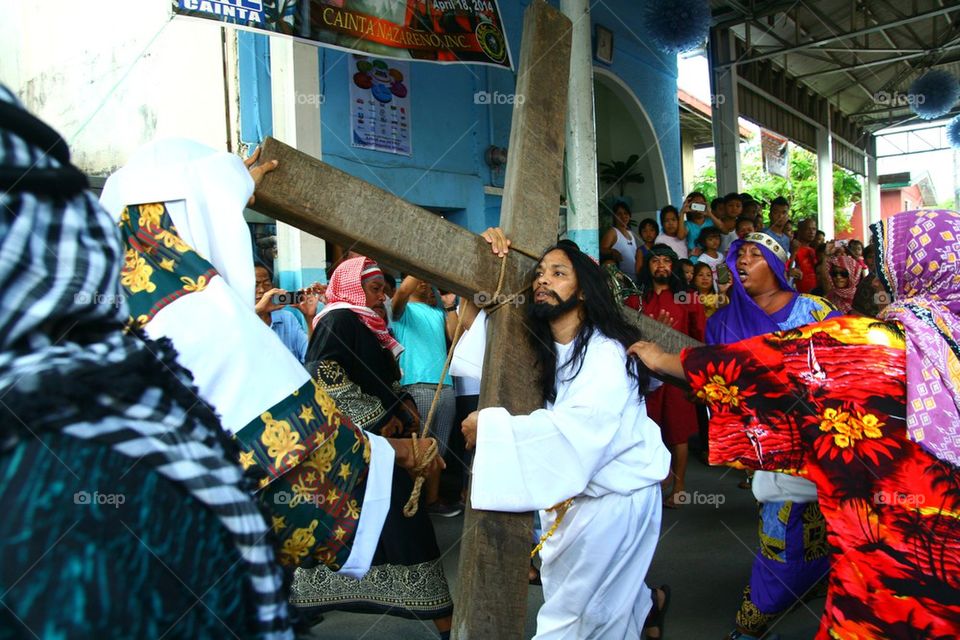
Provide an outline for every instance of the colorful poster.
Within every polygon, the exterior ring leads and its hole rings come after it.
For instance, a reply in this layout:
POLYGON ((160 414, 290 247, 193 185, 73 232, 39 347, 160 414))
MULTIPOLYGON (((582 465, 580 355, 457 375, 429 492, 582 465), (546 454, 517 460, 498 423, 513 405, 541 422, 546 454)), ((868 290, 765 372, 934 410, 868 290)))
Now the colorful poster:
POLYGON ((512 68, 512 62, 497 0, 171 0, 174 14, 220 21, 242 28, 289 36, 308 43, 375 55, 384 58, 423 60, 441 63, 474 63, 512 68))
POLYGON ((410 114, 409 63, 355 55, 351 56, 350 93, 352 146, 403 155, 411 155, 410 114))

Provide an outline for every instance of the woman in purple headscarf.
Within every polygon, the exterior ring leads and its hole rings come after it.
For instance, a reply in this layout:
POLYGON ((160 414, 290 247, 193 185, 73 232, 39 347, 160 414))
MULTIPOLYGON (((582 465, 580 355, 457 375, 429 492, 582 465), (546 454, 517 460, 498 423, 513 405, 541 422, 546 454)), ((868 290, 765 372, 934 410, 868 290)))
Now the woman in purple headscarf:
POLYGON ((826 300, 817 296, 798 293, 786 279, 787 254, 776 240, 765 233, 755 232, 733 242, 727 252, 726 263, 733 275, 733 284, 729 292, 730 303, 712 315, 707 324, 705 341, 710 344, 729 343, 766 333, 824 320, 837 310, 826 300))
POLYGON ((681 355, 667 354, 651 343, 637 343, 629 349, 657 374, 688 378, 695 393, 712 407, 710 462, 800 474, 816 483, 832 552, 827 598, 816 640, 866 638, 956 638, 960 623, 960 272, 960 213, 940 210, 903 212, 871 227, 878 250, 876 272, 893 301, 881 314, 881 319, 846 316, 747 339, 733 344, 687 349, 681 355))
MULTIPOLYGON (((819 507, 815 485, 808 480, 769 471, 756 471, 750 486, 760 506, 760 547, 756 553, 749 583, 744 592, 732 637, 748 640, 762 636, 771 621, 795 604, 798 599, 823 578, 830 568, 824 522, 819 507)), ((791 329, 838 314, 825 299, 797 292, 785 279, 787 255, 777 240, 764 233, 752 233, 730 244, 726 262, 734 276, 730 293, 730 304, 708 318, 706 337, 709 344, 734 342, 772 331, 791 329)))

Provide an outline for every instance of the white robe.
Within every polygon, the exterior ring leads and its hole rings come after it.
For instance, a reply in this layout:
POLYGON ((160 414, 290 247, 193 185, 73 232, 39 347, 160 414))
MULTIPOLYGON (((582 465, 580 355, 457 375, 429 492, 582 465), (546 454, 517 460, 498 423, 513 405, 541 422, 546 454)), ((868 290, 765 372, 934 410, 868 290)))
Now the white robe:
MULTIPOLYGON (((537 639, 609 638, 642 638, 643 623, 652 606, 651 590, 643 583, 659 537, 661 516, 660 481, 668 474, 670 457, 656 424, 647 417, 644 401, 625 370, 626 356, 623 346, 599 334, 589 341, 581 371, 571 380, 567 380, 576 371, 560 368, 556 401, 529 415, 512 416, 504 408, 490 408, 480 411, 471 498, 474 509, 520 512, 539 509, 544 532, 555 522, 555 513, 543 510, 574 496, 573 504, 553 536, 545 544, 541 552, 545 603, 538 614, 537 639)), ((559 364, 567 362, 574 343, 557 346, 559 364)))
MULTIPOLYGON (((111 175, 104 187, 100 202, 117 220, 127 205, 164 201, 179 236, 218 270, 205 289, 183 296, 161 309, 143 329, 151 339, 169 338, 177 349, 179 363, 191 371, 202 398, 217 410, 224 427, 233 434, 306 383, 311 376, 253 310, 255 281, 250 235, 241 213, 255 186, 241 158, 187 140, 171 139, 152 143, 137 151, 126 166, 111 175)), ((351 552, 339 573, 360 579, 369 570, 390 503, 394 452, 387 440, 367 433, 371 446, 371 459, 360 517, 351 552)))

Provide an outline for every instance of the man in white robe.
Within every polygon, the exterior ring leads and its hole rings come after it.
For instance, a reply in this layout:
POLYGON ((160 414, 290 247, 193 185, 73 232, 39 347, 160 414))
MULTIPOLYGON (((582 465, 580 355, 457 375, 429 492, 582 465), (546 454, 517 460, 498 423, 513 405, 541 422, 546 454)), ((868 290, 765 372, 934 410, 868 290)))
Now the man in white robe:
MULTIPOLYGON (((503 408, 487 408, 470 415, 462 424, 468 446, 476 446, 471 494, 474 509, 519 512, 539 509, 543 530, 548 532, 560 521, 554 533, 542 543, 542 576, 545 602, 537 617, 537 639, 622 638, 658 637, 669 590, 652 591, 643 583, 659 537, 661 517, 660 481, 668 474, 670 457, 656 424, 647 417, 642 394, 650 378, 626 357, 627 337, 638 332, 625 321, 606 284, 603 272, 590 258, 568 244, 550 249, 540 261, 533 284, 531 338, 543 371, 544 408, 527 415, 512 415, 503 408)), ((489 230, 484 234, 496 250, 507 245, 499 230, 489 230)), ((458 353, 461 359, 477 362, 477 354, 458 353)), ((477 345, 471 339, 460 346, 477 345)))

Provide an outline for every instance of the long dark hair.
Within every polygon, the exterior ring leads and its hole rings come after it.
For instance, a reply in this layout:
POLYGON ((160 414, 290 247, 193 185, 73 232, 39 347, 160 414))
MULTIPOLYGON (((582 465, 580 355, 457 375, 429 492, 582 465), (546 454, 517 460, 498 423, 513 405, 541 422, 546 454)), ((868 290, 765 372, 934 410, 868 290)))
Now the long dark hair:
MULTIPOLYGON (((628 322, 623 313, 622 306, 615 298, 608 282, 608 275, 591 258, 568 243, 562 242, 544 251, 539 262, 550 252, 557 250, 564 252, 572 265, 577 278, 578 294, 582 296, 582 323, 574 341, 573 350, 569 359, 559 369, 567 380, 574 378, 581 372, 588 342, 597 332, 621 344, 625 349, 641 338, 639 329, 628 322)), ((540 370, 540 384, 545 401, 555 402, 557 394, 557 353, 549 322, 534 318, 529 327, 529 337, 536 355, 540 370)), ((639 396, 643 396, 647 390, 650 378, 648 369, 636 359, 627 356, 625 369, 628 376, 637 381, 639 396)))
MULTIPOLYGON (((680 260, 672 260, 672 267, 671 274, 668 285, 672 293, 690 292, 690 287, 687 283, 680 260)), ((652 273, 650 267, 650 259, 655 254, 648 254, 645 259, 644 264, 639 274, 639 287, 643 294, 643 299, 652 294, 654 290, 653 285, 652 273)), ((660 248, 665 249, 669 249, 668 245, 658 244, 654 245, 652 251, 656 252, 660 248)))

